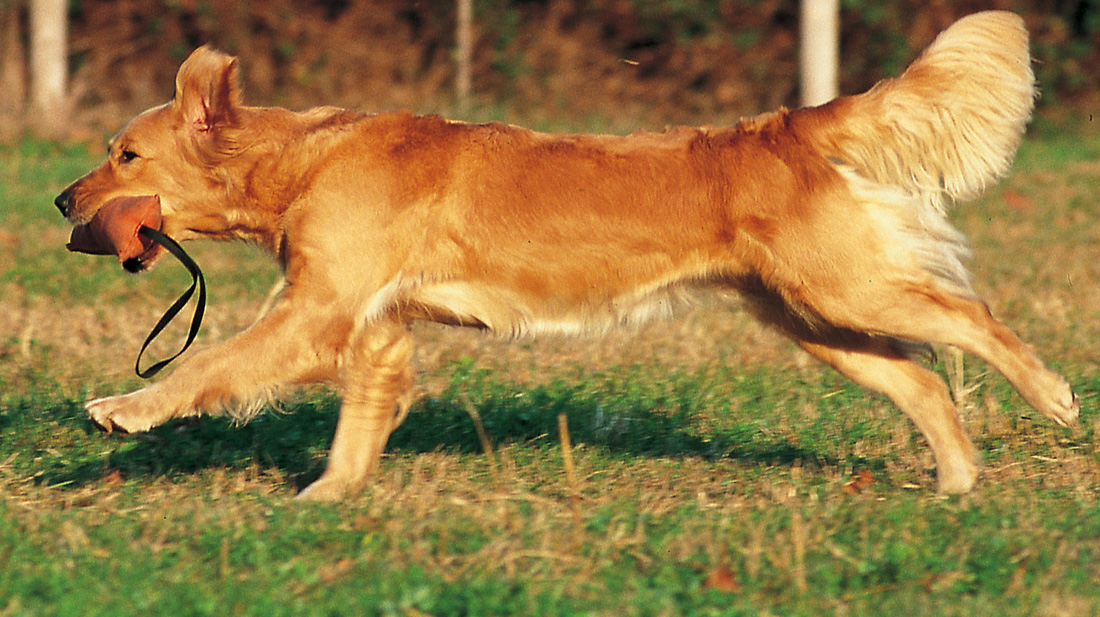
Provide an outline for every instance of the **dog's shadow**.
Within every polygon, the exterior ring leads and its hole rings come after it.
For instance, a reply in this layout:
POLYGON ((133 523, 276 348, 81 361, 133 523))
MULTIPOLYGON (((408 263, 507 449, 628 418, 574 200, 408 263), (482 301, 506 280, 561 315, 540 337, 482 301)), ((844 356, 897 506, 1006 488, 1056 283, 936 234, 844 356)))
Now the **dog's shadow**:
MULTIPOLYGON (((441 451, 474 454, 483 450, 478 423, 494 448, 509 444, 553 447, 560 443, 559 415, 565 415, 571 443, 632 457, 730 459, 751 464, 836 463, 834 455, 804 441, 777 434, 748 417, 742 422, 724 422, 716 429, 713 422, 701 421, 689 391, 649 397, 605 391, 595 392, 561 383, 544 386, 526 387, 496 383, 490 392, 480 392, 476 404, 457 387, 438 397, 423 399, 414 405, 406 421, 393 433, 386 450, 399 455, 441 451)), ((333 394, 315 394, 286 406, 282 412, 266 412, 247 424, 237 426, 223 417, 175 421, 143 435, 101 437, 117 446, 106 457, 57 470, 43 478, 47 483, 78 487, 93 484, 116 472, 129 479, 193 475, 209 469, 258 469, 271 471, 301 489, 318 477, 323 470, 338 415, 339 401, 333 394)), ((87 423, 86 419, 74 417, 71 422, 87 423)))

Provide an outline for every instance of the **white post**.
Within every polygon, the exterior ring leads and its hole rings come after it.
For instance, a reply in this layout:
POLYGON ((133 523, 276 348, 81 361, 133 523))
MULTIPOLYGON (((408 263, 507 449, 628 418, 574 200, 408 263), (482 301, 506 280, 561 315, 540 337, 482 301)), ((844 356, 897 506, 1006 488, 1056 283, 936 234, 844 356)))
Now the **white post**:
POLYGON ((802 105, 807 106, 816 106, 827 102, 838 96, 839 28, 839 0, 801 0, 801 36, 800 59, 802 105))
POLYGON ((67 57, 67 12, 68 2, 64 0, 30 0, 30 125, 41 137, 60 138, 68 128, 68 121, 66 105, 67 57))
POLYGON ((472 0, 457 0, 457 22, 456 33, 457 45, 456 97, 460 109, 463 113, 468 110, 471 85, 471 61, 473 41, 472 32, 472 0))

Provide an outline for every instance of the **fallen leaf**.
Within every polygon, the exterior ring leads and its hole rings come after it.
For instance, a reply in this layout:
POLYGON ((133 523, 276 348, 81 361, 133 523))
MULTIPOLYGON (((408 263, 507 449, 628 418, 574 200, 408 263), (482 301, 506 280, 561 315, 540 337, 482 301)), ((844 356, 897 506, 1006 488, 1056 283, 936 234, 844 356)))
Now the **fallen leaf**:
POLYGON ((355 563, 353 559, 344 557, 331 564, 327 564, 320 567, 318 571, 318 575, 320 582, 329 583, 345 575, 351 570, 355 563))
POLYGON ((1005 190, 1003 194, 1003 198, 1006 204, 1012 209, 1019 212, 1033 212, 1037 206, 1033 200, 1026 196, 1011 190, 1005 190))
POLYGON ((732 571, 725 566, 720 566, 707 576, 703 584, 703 589, 712 589, 727 593, 734 593, 739 591, 740 587, 732 571))
POLYGON ((859 471, 854 478, 843 485, 842 490, 846 493, 853 495, 861 494, 871 487, 873 483, 873 475, 871 471, 865 469, 859 471))

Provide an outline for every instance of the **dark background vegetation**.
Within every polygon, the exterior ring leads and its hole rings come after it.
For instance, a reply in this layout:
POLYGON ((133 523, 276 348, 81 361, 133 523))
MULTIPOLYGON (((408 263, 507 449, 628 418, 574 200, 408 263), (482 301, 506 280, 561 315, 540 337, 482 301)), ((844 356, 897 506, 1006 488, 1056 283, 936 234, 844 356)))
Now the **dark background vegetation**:
MULTIPOLYGON (((565 117, 604 118, 612 129, 638 123, 725 122, 764 110, 798 104, 797 65, 798 1, 788 0, 474 0, 473 115, 534 120, 565 117)), ((207 42, 241 57, 247 101, 301 108, 324 103, 373 110, 405 109, 454 113, 455 3, 451 0, 268 0, 260 3, 229 0, 170 0, 148 1, 73 0, 71 9, 73 89, 78 125, 112 130, 136 110, 164 101, 171 93, 176 68, 192 49, 207 42)), ((963 15, 990 8, 1010 9, 1024 16, 1031 34, 1044 107, 1092 107, 1100 88, 1100 0, 958 0, 916 1, 842 0, 841 93, 859 92, 881 78, 896 75, 938 32, 963 15)))

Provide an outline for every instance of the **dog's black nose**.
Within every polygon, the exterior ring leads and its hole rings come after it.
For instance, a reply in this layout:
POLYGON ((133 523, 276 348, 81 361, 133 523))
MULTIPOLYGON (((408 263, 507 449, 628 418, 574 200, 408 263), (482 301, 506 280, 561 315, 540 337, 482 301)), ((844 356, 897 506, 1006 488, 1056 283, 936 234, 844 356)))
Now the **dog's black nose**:
POLYGON ((71 197, 70 192, 67 190, 61 193, 55 198, 54 203, 63 216, 68 216, 71 204, 71 197))

